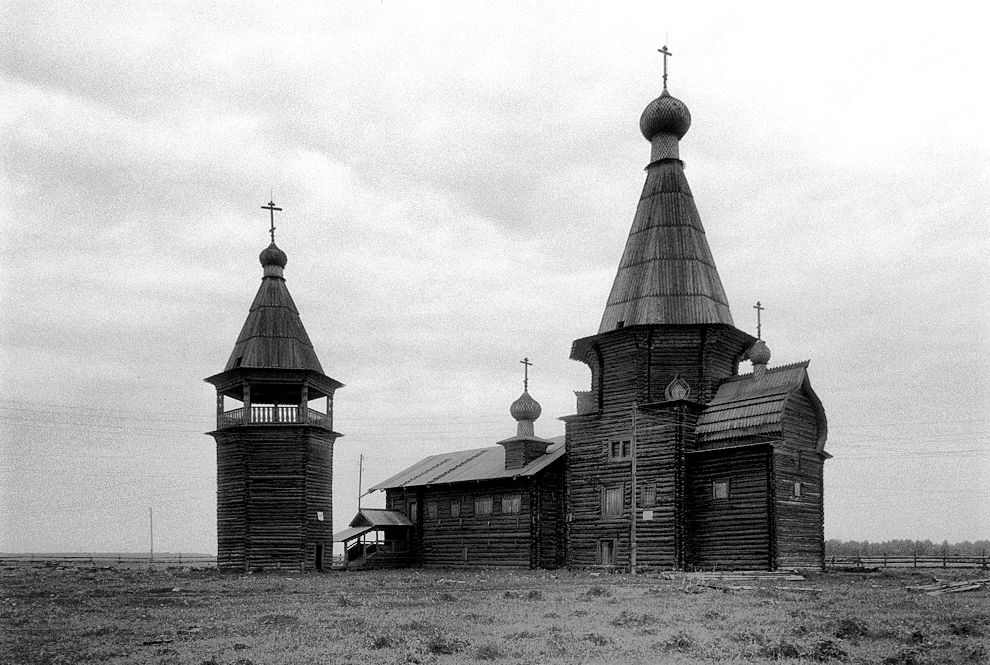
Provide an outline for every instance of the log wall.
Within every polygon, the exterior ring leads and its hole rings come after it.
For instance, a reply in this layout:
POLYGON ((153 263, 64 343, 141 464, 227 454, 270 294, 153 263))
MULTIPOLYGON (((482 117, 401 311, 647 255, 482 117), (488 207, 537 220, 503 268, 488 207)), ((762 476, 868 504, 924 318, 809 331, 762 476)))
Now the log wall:
MULTIPOLYGON (((613 331, 576 342, 573 358, 586 362, 592 370, 592 404, 600 404, 597 411, 566 418, 566 523, 567 565, 577 567, 604 565, 599 553, 601 541, 615 541, 615 566, 624 568, 630 565, 632 502, 631 461, 609 459, 608 447, 611 442, 632 439, 632 407, 663 400, 666 387, 678 375, 691 386, 690 400, 707 401, 713 396, 720 382, 736 372, 739 359, 753 338, 729 326, 639 326, 613 331), (602 493, 611 487, 622 487, 624 498, 622 516, 605 516, 602 507, 602 493)), ((636 540, 636 565, 671 568, 684 566, 685 559, 685 501, 684 452, 693 448, 696 413, 685 410, 640 410, 637 419, 637 503, 639 507, 636 540), (642 506, 643 487, 655 487, 655 506, 642 506), (653 520, 642 520, 642 509, 653 510, 653 520)))
POLYGON ((331 495, 333 434, 321 428, 303 425, 298 426, 230 428, 212 433, 217 442, 218 489, 217 494, 218 537, 218 567, 244 569, 280 568, 301 571, 315 567, 316 543, 323 542, 324 559, 331 555, 332 535, 332 499, 331 495), (317 511, 323 511, 324 521, 317 520, 317 511))
POLYGON ((824 456, 817 452, 820 422, 817 411, 805 394, 801 391, 789 398, 784 411, 784 440, 775 447, 775 474, 778 564, 782 567, 820 570, 824 568, 824 520, 823 487, 824 456), (794 496, 794 482, 801 482, 801 497, 794 496))
POLYGON ((408 504, 415 500, 418 504, 416 527, 410 541, 413 562, 419 565, 453 567, 558 567, 562 558, 561 502, 563 470, 561 462, 557 462, 539 474, 535 481, 529 478, 460 483, 427 487, 386 490, 386 507, 409 515, 408 504), (502 498, 516 495, 521 499, 519 513, 503 514, 502 498), (492 514, 477 515, 474 500, 479 497, 492 497, 492 514), (454 500, 460 503, 460 514, 452 517, 451 504, 454 500), (431 518, 430 504, 436 504, 436 516, 431 518))
POLYGON ((705 569, 740 569, 765 570, 774 568, 773 505, 772 461, 773 449, 771 445, 757 445, 744 448, 699 452, 688 455, 688 516, 689 543, 688 566, 705 569), (729 498, 716 500, 713 495, 713 481, 729 481, 729 498))

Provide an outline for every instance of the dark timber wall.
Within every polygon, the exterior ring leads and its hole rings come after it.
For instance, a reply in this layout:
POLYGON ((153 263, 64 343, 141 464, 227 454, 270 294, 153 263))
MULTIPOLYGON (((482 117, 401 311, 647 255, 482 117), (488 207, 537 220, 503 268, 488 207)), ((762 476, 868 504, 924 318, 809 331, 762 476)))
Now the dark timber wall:
POLYGON ((217 443, 218 486, 217 493, 218 537, 218 567, 248 569, 277 567, 298 570, 311 569, 317 565, 315 558, 318 543, 323 543, 324 561, 331 555, 332 531, 332 451, 334 438, 330 432, 319 427, 303 426, 250 427, 224 429, 213 433, 217 443), (323 521, 318 520, 318 511, 323 513, 323 521))
POLYGON ((820 423, 817 411, 803 391, 790 396, 784 411, 784 441, 776 445, 774 464, 776 475, 775 489, 776 503, 778 566, 786 568, 801 568, 820 569, 824 567, 824 533, 823 478, 824 456, 817 452, 820 423), (800 496, 795 496, 795 483, 800 483, 800 496))
POLYGON ((772 481, 773 446, 762 444, 734 449, 722 449, 688 454, 689 549, 688 566, 706 569, 745 569, 760 570, 773 569, 775 559, 772 509, 774 488, 772 481), (729 482, 728 499, 714 499, 713 484, 717 481, 729 482))
POLYGON ((528 478, 461 483, 415 488, 386 490, 386 507, 410 515, 409 504, 416 501, 416 528, 410 544, 414 563, 425 566, 534 567, 556 567, 562 564, 562 535, 560 501, 563 473, 562 463, 557 462, 539 474, 537 483, 528 478), (475 500, 480 497, 491 497, 493 511, 487 515, 475 514, 475 500), (519 513, 503 513, 502 498, 516 496, 520 499, 519 513), (457 501, 460 506, 459 516, 452 516, 451 503, 457 501))
POLYGON ((575 341, 571 358, 587 363, 592 372, 590 411, 566 418, 566 519, 567 565, 580 567, 603 565, 601 543, 612 541, 615 567, 630 566, 632 502, 631 462, 627 459, 616 460, 609 457, 610 442, 632 439, 632 413, 634 405, 642 407, 637 414, 637 504, 641 510, 653 510, 653 519, 637 521, 636 565, 669 568, 685 565, 685 495, 684 454, 693 448, 697 411, 674 406, 645 407, 663 400, 666 387, 679 375, 691 387, 690 401, 709 401, 723 380, 736 373, 739 360, 754 338, 727 325, 634 326, 575 341), (603 515, 604 492, 621 486, 623 494, 622 515, 603 515), (656 493, 653 505, 645 505, 647 487, 656 493))

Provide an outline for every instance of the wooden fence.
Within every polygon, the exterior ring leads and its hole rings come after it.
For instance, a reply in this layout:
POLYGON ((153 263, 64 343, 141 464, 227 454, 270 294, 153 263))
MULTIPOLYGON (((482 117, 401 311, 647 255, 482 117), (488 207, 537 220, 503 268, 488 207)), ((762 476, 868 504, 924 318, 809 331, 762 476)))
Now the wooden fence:
POLYGON ((955 555, 941 554, 923 555, 919 554, 901 555, 832 555, 826 557, 826 563, 828 568, 841 567, 853 567, 926 568, 980 568, 987 569, 990 564, 990 558, 984 553, 979 555, 955 555))
POLYGON ((39 553, 37 554, 10 554, 0 555, 0 564, 21 563, 49 563, 54 564, 107 566, 111 565, 128 566, 139 565, 201 567, 212 567, 216 565, 217 557, 206 555, 189 555, 173 554, 157 556, 143 555, 83 554, 75 555, 47 554, 39 553))

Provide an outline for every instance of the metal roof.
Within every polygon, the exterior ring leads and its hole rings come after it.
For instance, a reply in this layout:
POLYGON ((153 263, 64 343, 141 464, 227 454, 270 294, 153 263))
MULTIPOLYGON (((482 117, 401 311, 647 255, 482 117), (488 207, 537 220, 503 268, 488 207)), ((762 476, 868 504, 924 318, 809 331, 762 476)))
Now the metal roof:
POLYGON ((461 482, 532 476, 563 456, 565 451, 562 437, 557 437, 548 448, 546 453, 526 466, 518 469, 505 469, 505 449, 499 445, 483 448, 459 451, 430 456, 372 487, 369 491, 382 490, 390 488, 410 487, 461 482))
POLYGON ((787 399, 795 392, 807 386, 807 361, 767 370, 763 377, 757 380, 750 374, 734 377, 722 384, 713 399, 699 418, 697 429, 698 442, 702 444, 740 437, 767 434, 779 434, 782 429, 782 418, 787 399))
POLYGON ((345 542, 375 529, 375 527, 369 526, 365 526, 363 527, 350 527, 334 534, 333 539, 334 542, 345 542))
POLYGON ((364 527, 377 528, 389 526, 406 526, 411 527, 415 525, 402 513, 397 511, 384 509, 376 509, 362 508, 350 523, 350 527, 364 527))

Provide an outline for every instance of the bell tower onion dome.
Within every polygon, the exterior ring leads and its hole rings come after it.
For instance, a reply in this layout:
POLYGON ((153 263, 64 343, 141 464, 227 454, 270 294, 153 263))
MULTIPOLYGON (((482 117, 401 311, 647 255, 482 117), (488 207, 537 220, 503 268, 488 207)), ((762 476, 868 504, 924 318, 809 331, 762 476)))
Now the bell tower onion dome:
POLYGON ((674 135, 678 141, 686 134, 691 124, 691 116, 687 106, 664 89, 661 95, 648 104, 640 117, 640 128, 645 138, 650 142, 658 134, 664 133, 674 135))

